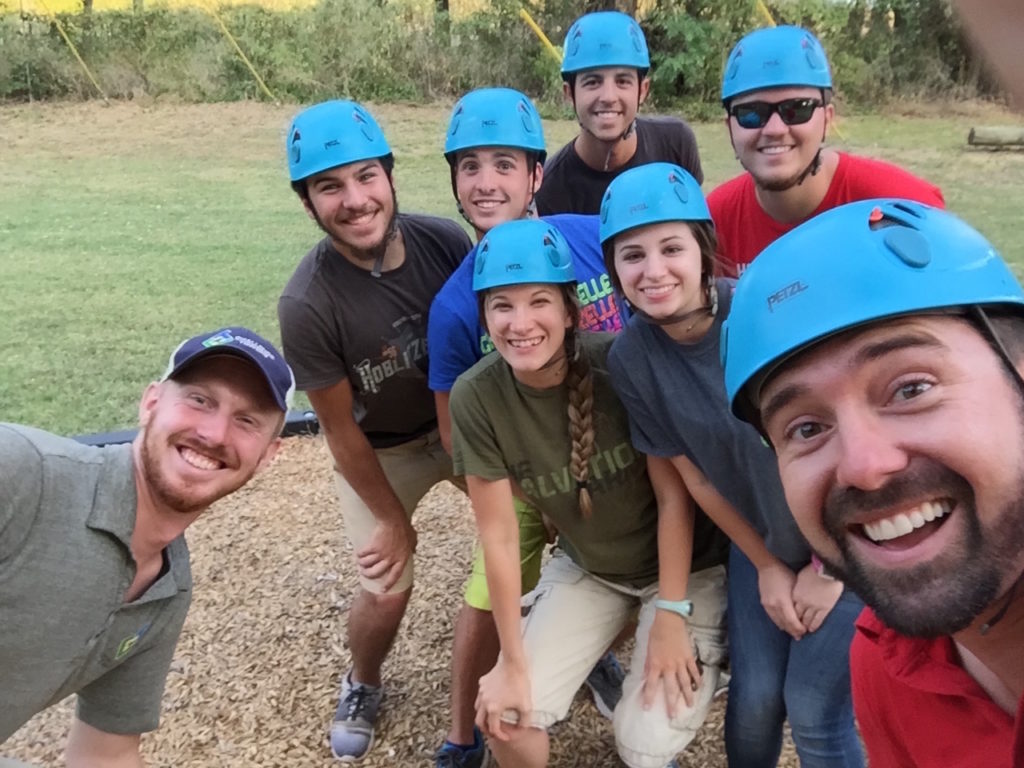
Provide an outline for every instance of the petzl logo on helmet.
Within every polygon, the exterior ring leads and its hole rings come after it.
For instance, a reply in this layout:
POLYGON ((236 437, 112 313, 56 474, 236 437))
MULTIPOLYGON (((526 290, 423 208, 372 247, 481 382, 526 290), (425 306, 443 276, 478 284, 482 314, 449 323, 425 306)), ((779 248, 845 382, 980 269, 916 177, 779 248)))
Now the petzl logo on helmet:
POLYGON ((226 331, 221 331, 203 341, 202 346, 206 348, 228 344, 234 341, 234 337, 230 332, 226 331))
POLYGON ((774 312, 775 307, 779 304, 807 290, 808 286, 797 280, 772 294, 767 297, 767 304, 770 312, 774 312))
POLYGON ((521 271, 523 268, 521 264, 517 263, 512 263, 505 266, 505 270, 508 272, 515 271, 521 271))

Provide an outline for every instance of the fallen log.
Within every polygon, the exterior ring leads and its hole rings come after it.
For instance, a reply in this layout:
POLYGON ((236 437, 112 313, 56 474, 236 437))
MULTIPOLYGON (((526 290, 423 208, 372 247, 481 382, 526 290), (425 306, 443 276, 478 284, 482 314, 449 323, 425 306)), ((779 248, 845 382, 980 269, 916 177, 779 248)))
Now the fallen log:
POLYGON ((1009 147, 1018 146, 1024 146, 1024 126, 984 126, 980 127, 972 127, 969 132, 968 139, 968 144, 974 146, 1009 147))

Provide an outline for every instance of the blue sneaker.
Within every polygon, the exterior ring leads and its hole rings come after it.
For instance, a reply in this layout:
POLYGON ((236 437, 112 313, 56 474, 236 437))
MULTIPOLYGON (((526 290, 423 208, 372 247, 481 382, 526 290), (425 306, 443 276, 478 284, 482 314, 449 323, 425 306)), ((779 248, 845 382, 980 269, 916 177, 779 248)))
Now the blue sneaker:
POLYGON ((622 696, 622 686, 625 675, 614 654, 609 650, 597 663, 588 675, 585 682, 592 693, 595 706, 604 717, 612 719, 614 710, 622 696))
POLYGON ((486 768, 490 763, 490 755, 479 729, 474 728, 474 744, 468 749, 445 741, 435 754, 435 768, 486 768))
POLYGON ((330 742, 333 756, 342 762, 353 763, 365 757, 373 744, 374 736, 374 727, 383 695, 383 688, 352 683, 350 671, 342 682, 338 705, 330 729, 330 742))

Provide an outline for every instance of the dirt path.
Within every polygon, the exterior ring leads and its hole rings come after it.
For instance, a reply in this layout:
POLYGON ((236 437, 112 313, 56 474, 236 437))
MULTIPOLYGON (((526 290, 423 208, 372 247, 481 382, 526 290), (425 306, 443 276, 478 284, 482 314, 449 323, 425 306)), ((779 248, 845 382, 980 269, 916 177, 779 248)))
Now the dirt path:
MULTIPOLYGON (((349 661, 342 630, 354 579, 341 529, 323 447, 317 438, 289 438, 271 471, 219 505, 189 531, 196 595, 169 675, 161 729, 143 740, 149 766, 183 768, 274 766, 315 767, 337 766, 326 744, 326 727, 335 705, 337 675, 349 661)), ((437 487, 418 508, 417 584, 401 635, 387 667, 388 698, 374 751, 362 765, 372 768, 433 765, 430 758, 445 731, 452 620, 458 608, 473 541, 472 520, 466 497, 447 484, 437 487)), ((617 765, 610 726, 581 693, 571 713, 571 721, 553 731, 552 768, 610 768, 617 765)), ((71 711, 70 701, 34 718, 3 746, 3 753, 44 766, 58 766, 71 711)), ((720 768, 726 765, 721 746, 722 703, 684 757, 683 765, 720 768)), ((795 758, 779 765, 796 766, 795 758)))

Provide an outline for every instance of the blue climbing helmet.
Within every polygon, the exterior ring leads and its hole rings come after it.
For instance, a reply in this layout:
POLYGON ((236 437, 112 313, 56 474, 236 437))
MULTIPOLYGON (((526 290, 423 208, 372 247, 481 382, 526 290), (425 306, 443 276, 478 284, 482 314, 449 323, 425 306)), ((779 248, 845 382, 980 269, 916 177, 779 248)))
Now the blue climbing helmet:
POLYGON ((699 184, 690 173, 675 164, 659 162, 642 165, 623 172, 610 183, 603 196, 601 204, 599 237, 603 246, 621 232, 651 224, 673 221, 711 221, 711 216, 699 184))
POLYGON ((331 168, 363 160, 389 157, 393 152, 373 116, 361 105, 351 100, 331 100, 311 106, 295 116, 288 133, 286 147, 291 181, 299 181, 331 168))
POLYGON ((638 23, 629 15, 615 11, 603 11, 583 15, 572 24, 567 33, 563 47, 562 77, 566 81, 582 70, 609 67, 629 67, 646 72, 650 67, 649 52, 644 34, 638 23))
POLYGON ((481 147, 511 147, 538 154, 538 161, 543 163, 546 157, 546 151, 541 118, 531 100, 524 94, 514 89, 497 87, 473 90, 463 96, 454 107, 449 121, 443 153, 450 164, 454 164, 456 152, 481 147))
POLYGON ((1024 292, 1005 262, 981 234, 947 211, 902 199, 877 199, 850 203, 820 214, 773 242, 752 262, 738 282, 729 315, 722 330, 721 349, 727 395, 736 416, 759 425, 756 396, 762 382, 785 361, 807 347, 843 331, 884 319, 940 309, 985 305, 1007 305, 1024 314, 1024 292))
POLYGON ((521 219, 503 223, 491 229, 480 242, 476 250, 473 278, 473 291, 478 292, 501 286, 536 283, 557 284, 574 283, 576 279, 570 248, 557 228, 539 219, 521 219))
POLYGON ((796 26, 778 26, 755 30, 742 38, 733 48, 727 60, 723 76, 721 98, 725 106, 736 96, 756 90, 785 87, 804 86, 825 89, 833 88, 827 57, 821 43, 811 32, 796 26))

